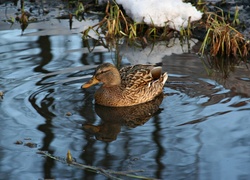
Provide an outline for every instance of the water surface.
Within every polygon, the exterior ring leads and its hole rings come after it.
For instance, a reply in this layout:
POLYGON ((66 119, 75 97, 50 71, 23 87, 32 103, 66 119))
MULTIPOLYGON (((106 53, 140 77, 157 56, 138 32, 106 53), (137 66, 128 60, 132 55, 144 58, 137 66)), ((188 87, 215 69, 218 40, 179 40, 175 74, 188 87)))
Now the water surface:
MULTIPOLYGON (((135 174, 160 179, 238 179, 245 180, 250 179, 250 129, 250 72, 244 65, 235 67, 233 71, 226 80, 217 75, 208 76, 202 61, 194 53, 184 53, 162 51, 160 56, 153 55, 154 62, 162 62, 163 70, 169 72, 169 79, 164 88, 164 98, 156 102, 156 107, 138 107, 130 112, 139 112, 135 109, 150 109, 151 114, 143 119, 132 120, 128 112, 119 117, 118 110, 111 110, 95 106, 93 96, 97 86, 86 90, 80 89, 81 84, 89 79, 93 72, 96 64, 115 61, 115 53, 99 46, 92 52, 88 51, 79 34, 42 36, 37 36, 38 29, 28 29, 25 35, 20 36, 20 30, 10 30, 0 31, 0 90, 5 94, 0 101, 0 171, 1 179, 108 179, 102 175, 78 169, 42 156, 36 153, 40 150, 46 151, 63 159, 69 149, 77 162, 100 167, 117 171, 136 170, 145 170, 135 174), (26 145, 31 142, 32 147, 26 145)), ((136 62, 141 57, 132 50, 122 50, 123 58, 122 65, 136 62)), ((88 43, 95 44, 95 40, 89 40, 88 43)), ((145 63, 152 62, 148 58, 145 63)))

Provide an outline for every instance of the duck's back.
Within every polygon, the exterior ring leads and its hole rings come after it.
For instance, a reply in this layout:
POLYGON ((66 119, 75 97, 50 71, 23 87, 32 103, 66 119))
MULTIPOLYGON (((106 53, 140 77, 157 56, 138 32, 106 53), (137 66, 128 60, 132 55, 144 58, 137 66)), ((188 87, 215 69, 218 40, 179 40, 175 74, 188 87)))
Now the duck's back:
POLYGON ((154 80, 153 75, 152 77, 151 70, 155 67, 152 65, 144 65, 138 64, 140 65, 128 66, 124 67, 120 69, 121 81, 122 87, 132 89, 136 88, 141 87, 148 84, 149 83, 154 80))
POLYGON ((122 96, 124 97, 132 103, 137 104, 147 102, 152 100, 161 93, 165 83, 168 77, 167 73, 162 73, 162 68, 160 67, 155 67, 152 65, 137 65, 133 66, 125 67, 120 70, 121 78, 121 82, 123 90, 122 91, 122 96))

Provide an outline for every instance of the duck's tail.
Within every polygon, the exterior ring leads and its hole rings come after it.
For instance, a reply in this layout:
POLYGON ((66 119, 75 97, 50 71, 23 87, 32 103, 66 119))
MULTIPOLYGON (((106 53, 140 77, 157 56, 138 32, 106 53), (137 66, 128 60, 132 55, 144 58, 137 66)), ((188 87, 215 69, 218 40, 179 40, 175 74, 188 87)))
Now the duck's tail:
POLYGON ((168 78, 168 73, 166 71, 164 74, 163 72, 162 79, 163 79, 162 82, 163 86, 165 84, 168 78))

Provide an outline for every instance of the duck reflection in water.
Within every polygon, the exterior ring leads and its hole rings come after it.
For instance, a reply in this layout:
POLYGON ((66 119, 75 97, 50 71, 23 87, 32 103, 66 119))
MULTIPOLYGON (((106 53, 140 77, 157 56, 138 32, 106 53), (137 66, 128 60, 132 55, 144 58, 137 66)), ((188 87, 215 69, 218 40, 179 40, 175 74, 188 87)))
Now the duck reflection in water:
POLYGON ((117 139, 117 135, 118 135, 121 129, 121 126, 126 126, 132 128, 145 124, 150 118, 158 112, 161 111, 159 107, 162 101, 164 96, 162 92, 160 95, 159 95, 151 101, 141 104, 133 106, 125 107, 109 107, 96 104, 95 106, 95 110, 98 116, 102 119, 102 123, 99 125, 93 125, 87 123, 83 125, 84 132, 85 131, 91 134, 94 134, 97 140, 99 140, 107 142, 111 142, 117 139))

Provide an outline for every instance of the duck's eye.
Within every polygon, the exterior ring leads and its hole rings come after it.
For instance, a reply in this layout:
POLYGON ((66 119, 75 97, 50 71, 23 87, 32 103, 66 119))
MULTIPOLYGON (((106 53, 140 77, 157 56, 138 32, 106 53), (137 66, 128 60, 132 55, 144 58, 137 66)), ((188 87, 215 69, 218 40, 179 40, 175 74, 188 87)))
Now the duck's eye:
POLYGON ((105 73, 109 71, 107 70, 102 70, 98 72, 97 75, 100 75, 105 73))
POLYGON ((103 74, 109 71, 110 70, 103 70, 99 73, 102 74, 103 74))

